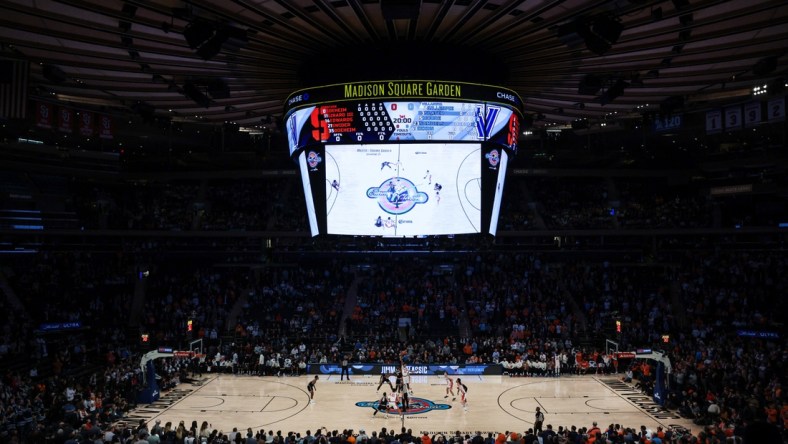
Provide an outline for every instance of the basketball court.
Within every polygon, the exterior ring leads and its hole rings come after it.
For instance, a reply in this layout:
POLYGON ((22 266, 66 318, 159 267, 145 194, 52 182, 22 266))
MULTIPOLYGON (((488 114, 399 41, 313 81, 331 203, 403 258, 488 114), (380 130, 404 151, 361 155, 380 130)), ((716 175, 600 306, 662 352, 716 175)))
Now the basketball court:
POLYGON ((376 392, 379 378, 375 376, 355 376, 350 382, 340 380, 338 375, 320 375, 314 403, 310 404, 306 386, 313 376, 289 377, 264 377, 220 374, 207 376, 196 384, 184 384, 162 395, 159 401, 138 408, 130 413, 128 421, 136 424, 137 420, 172 422, 174 426, 183 420, 188 426, 193 420, 208 421, 212 428, 227 432, 236 427, 240 430, 248 429, 301 432, 325 427, 329 430, 351 428, 356 432, 363 429, 370 433, 384 427, 398 431, 403 425, 414 432, 453 433, 458 430, 462 433, 515 431, 521 433, 532 427, 536 407, 540 406, 545 415, 545 428, 550 423, 555 431, 560 426, 590 427, 595 420, 603 430, 610 423, 639 428, 642 424, 652 431, 658 427, 682 426, 691 429, 691 423, 659 408, 629 385, 621 383, 616 375, 565 376, 558 378, 491 376, 460 376, 468 389, 468 411, 464 411, 459 399, 445 398, 446 387, 443 376, 412 376, 412 406, 405 415, 379 413, 373 417, 374 406, 388 386, 376 392))

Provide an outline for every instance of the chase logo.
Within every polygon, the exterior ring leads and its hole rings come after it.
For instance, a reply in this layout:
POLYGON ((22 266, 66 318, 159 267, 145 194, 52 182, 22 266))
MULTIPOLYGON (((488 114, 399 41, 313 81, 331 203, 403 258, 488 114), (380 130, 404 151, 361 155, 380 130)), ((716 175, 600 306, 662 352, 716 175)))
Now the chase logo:
POLYGON ((322 158, 314 151, 309 151, 307 155, 307 163, 310 168, 315 168, 321 161, 322 163, 322 158))
POLYGON ((485 154, 485 158, 487 159, 489 163, 492 167, 496 167, 499 164, 500 160, 500 155, 498 151, 494 149, 489 152, 490 153, 485 154))
POLYGON ((429 198, 427 193, 418 191, 415 184, 406 178, 398 177, 394 177, 385 181, 379 186, 369 188, 366 193, 368 198, 377 200, 379 205, 382 210, 389 214, 398 215, 404 214, 410 211, 418 204, 422 204, 427 202, 429 198))
MULTIPOLYGON (((448 410, 452 408, 450 404, 438 404, 426 399, 414 397, 411 400, 407 410, 404 413, 410 415, 424 413, 435 410, 448 410)), ((364 401, 355 403, 357 407, 377 409, 380 401, 364 401)), ((388 411, 392 414, 399 414, 403 413, 399 408, 388 411)))

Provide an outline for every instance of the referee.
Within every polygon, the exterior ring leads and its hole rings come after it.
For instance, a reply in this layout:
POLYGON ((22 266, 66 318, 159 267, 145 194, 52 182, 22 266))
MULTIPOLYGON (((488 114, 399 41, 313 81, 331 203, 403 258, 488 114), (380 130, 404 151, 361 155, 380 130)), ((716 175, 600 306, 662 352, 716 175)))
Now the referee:
POLYGON ((344 377, 347 376, 347 380, 350 381, 349 374, 349 368, 348 357, 349 356, 345 355, 342 360, 341 363, 341 381, 344 380, 344 377))
POLYGON ((542 433, 542 427, 544 420, 544 415, 541 411, 540 407, 537 406, 536 409, 534 425, 534 434, 538 436, 538 435, 542 433))

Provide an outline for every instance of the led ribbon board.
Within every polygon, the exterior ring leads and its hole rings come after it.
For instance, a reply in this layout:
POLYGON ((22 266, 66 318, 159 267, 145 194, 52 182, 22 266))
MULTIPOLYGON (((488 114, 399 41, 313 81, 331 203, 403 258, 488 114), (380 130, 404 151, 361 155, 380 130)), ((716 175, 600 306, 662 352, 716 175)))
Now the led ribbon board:
POLYGON ((456 82, 418 81, 377 81, 332 85, 301 90, 290 95, 286 101, 284 117, 291 155, 309 145, 394 142, 493 142, 515 152, 522 113, 522 99, 513 91, 502 87, 456 82))

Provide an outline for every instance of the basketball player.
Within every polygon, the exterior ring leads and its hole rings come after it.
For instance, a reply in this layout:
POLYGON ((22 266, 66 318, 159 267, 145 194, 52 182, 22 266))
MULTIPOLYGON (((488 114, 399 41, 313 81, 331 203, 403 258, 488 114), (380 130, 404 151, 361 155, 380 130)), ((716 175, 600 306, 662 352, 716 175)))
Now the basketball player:
POLYGON ((391 383, 390 378, 391 374, 389 373, 383 372, 385 373, 382 373, 380 378, 379 385, 375 391, 379 391, 381 387, 384 383, 388 384, 392 391, 396 391, 394 387, 391 383))
POLYGON ((332 187, 338 191, 339 191, 339 182, 335 179, 334 179, 331 184, 332 187))
POLYGON ((460 395, 461 399, 461 403, 465 412, 467 412, 467 386, 466 386, 462 383, 460 378, 456 378, 456 383, 459 396, 460 395))
POLYGON ((434 189, 436 196, 437 203, 439 203, 441 198, 440 197, 440 192, 442 189, 442 185, 436 182, 434 189))
POLYGON ((310 395, 310 403, 312 404, 315 402, 313 398, 316 391, 316 384, 320 376, 316 375, 315 375, 314 379, 308 383, 308 384, 307 388, 310 395))
POLYGON ((407 391, 406 391, 404 392, 403 392, 400 398, 400 410, 401 416, 404 416, 407 411, 409 407, 410 399, 409 395, 407 391))
POLYGON ((401 371, 397 373, 396 377, 395 386, 395 390, 397 393, 401 393, 404 389, 404 383, 402 371, 401 371))
POLYGON ((411 377, 408 369, 406 365, 401 361, 401 366, 403 377, 403 381, 404 385, 403 388, 406 394, 407 393, 413 394, 410 384, 411 380, 411 377))
POLYGON ((379 411, 386 411, 388 415, 388 397, 386 392, 384 392, 382 396, 378 402, 377 406, 374 411, 373 416, 375 416, 378 412, 379 411))
POLYGON ((452 401, 456 400, 453 387, 454 386, 454 382, 450 376, 449 377, 448 372, 444 372, 444 376, 446 384, 446 394, 444 397, 444 399, 448 398, 450 393, 452 396, 452 401))
POLYGON ((388 413, 398 408, 398 396, 396 392, 393 392, 388 395, 387 408, 387 413, 386 417, 388 418, 388 413))
POLYGON ((430 170, 427 170, 425 175, 424 178, 428 180, 428 184, 431 184, 432 174, 431 175, 430 170))

